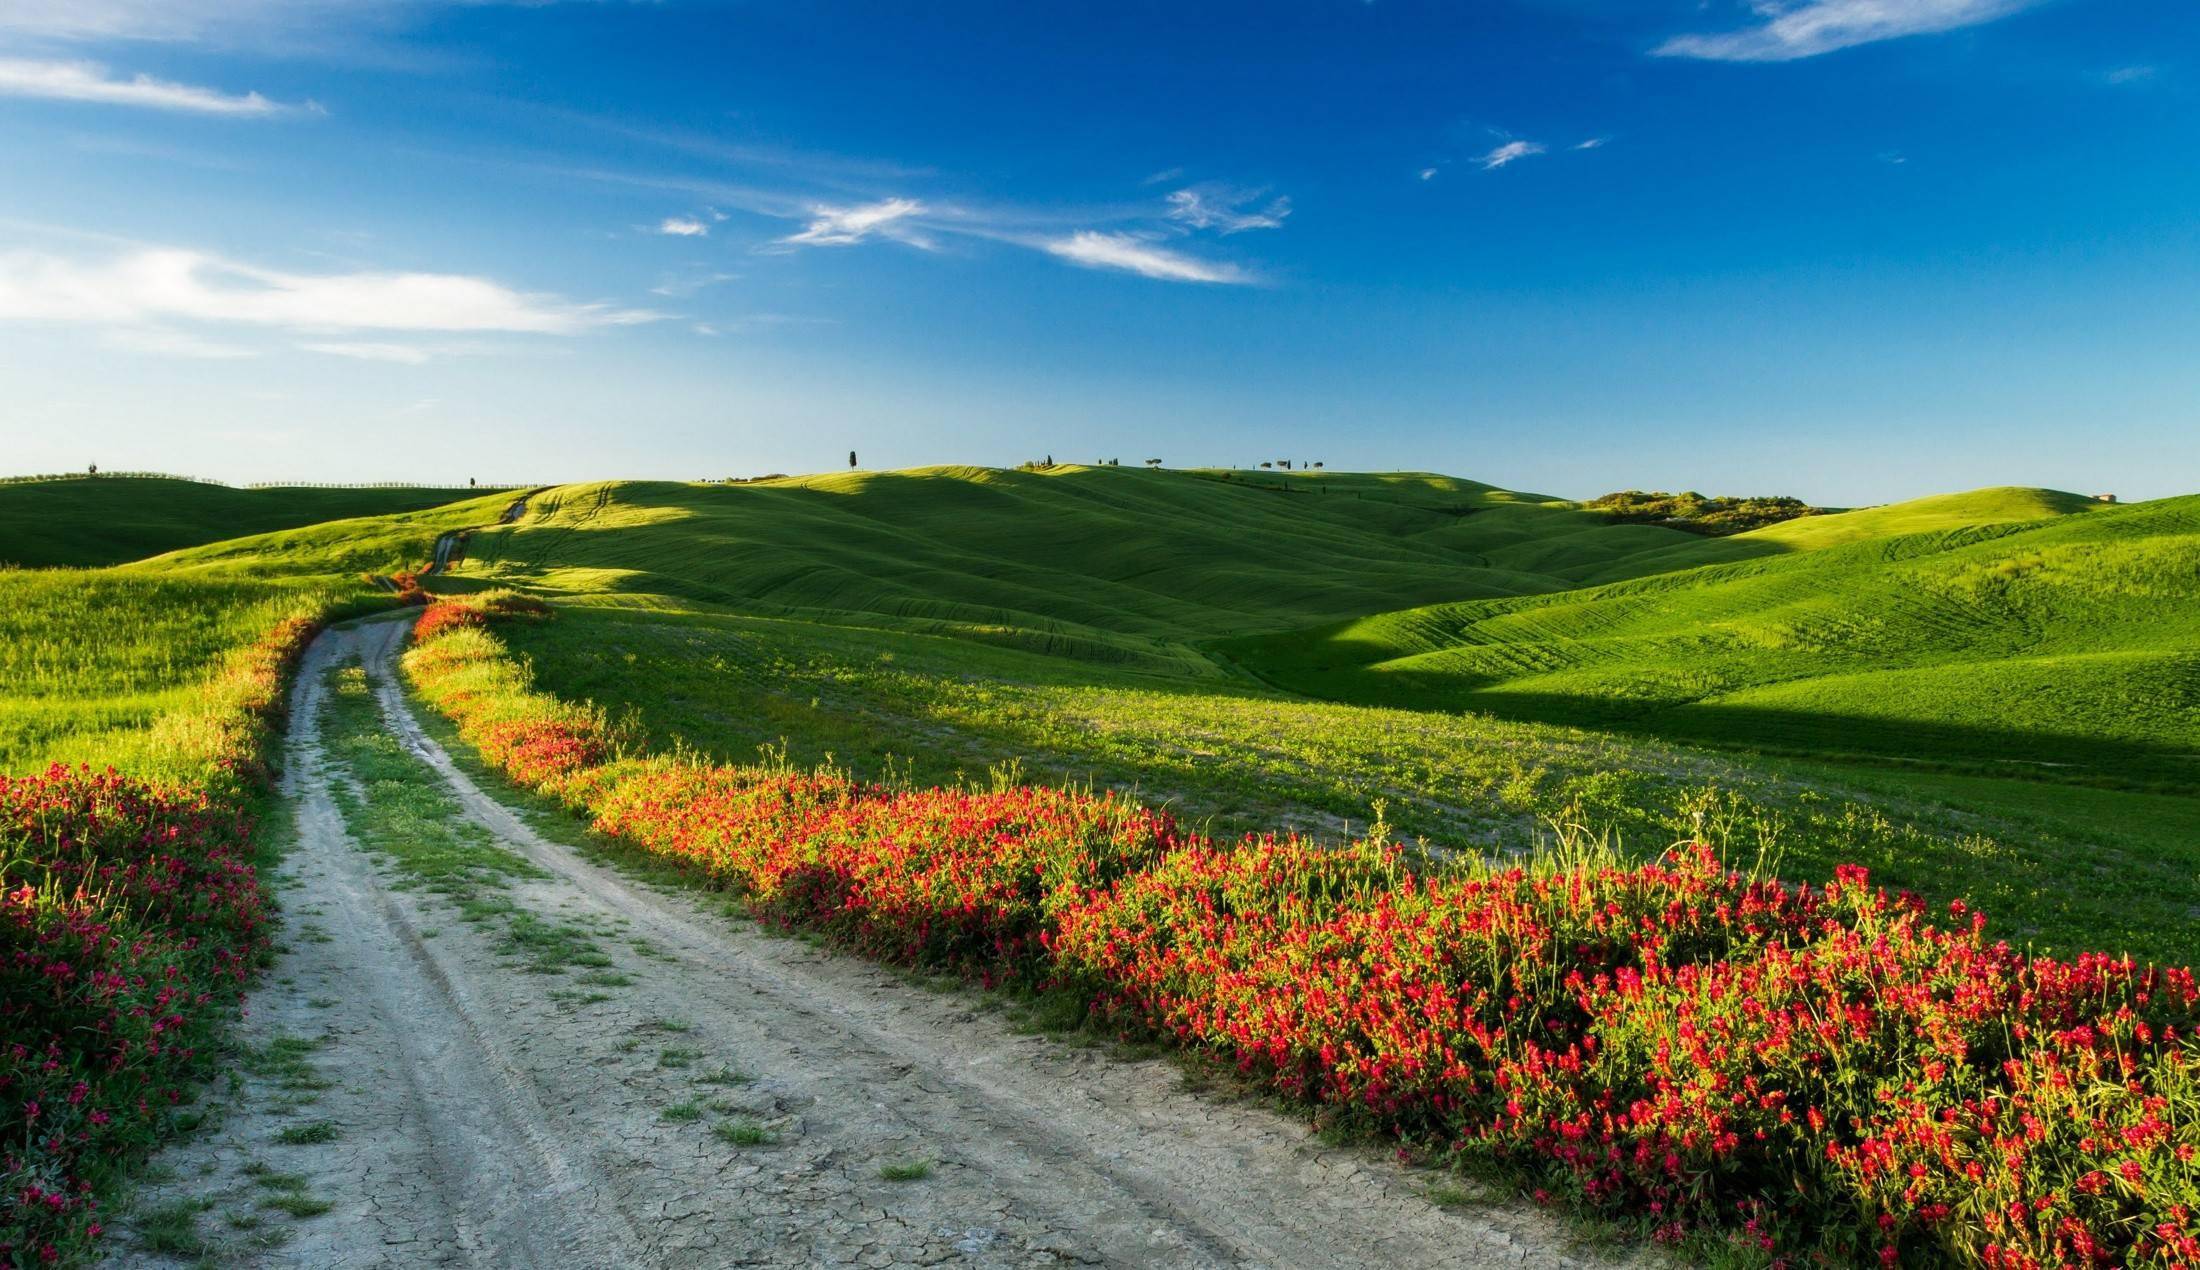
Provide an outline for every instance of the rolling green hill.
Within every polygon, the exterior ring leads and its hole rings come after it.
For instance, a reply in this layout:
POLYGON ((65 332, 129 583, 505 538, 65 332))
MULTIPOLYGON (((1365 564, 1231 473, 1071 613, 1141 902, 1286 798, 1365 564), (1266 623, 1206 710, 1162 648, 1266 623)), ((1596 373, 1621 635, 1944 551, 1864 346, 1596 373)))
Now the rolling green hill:
POLYGON ((103 477, 0 484, 0 565, 94 567, 124 563, 199 544, 333 520, 420 510, 471 496, 467 490, 412 488, 380 489, 271 488, 246 490, 185 480, 150 477, 103 477))
POLYGON ((2198 499, 2114 507, 2044 491, 1980 491, 1715 538, 1607 519, 1563 501, 1427 474, 1190 472, 1064 467, 1038 471, 954 468, 789 478, 727 486, 618 481, 535 490, 517 521, 500 525, 509 495, 209 543, 116 570, 128 576, 358 587, 360 574, 420 566, 440 533, 470 530, 464 561, 436 590, 516 585, 560 601, 561 619, 510 633, 550 688, 601 702, 654 739, 741 759, 765 744, 797 761, 937 782, 1015 761, 1052 779, 1102 781, 1227 827, 1286 825, 1336 835, 1385 804, 1393 827, 1446 845, 1527 848, 1549 822, 1587 826, 1642 849, 1701 834, 1745 853, 1772 849, 1805 874, 1860 860, 1893 884, 1985 902, 2012 935, 2053 945, 2177 949, 2200 902, 2199 802, 2166 794, 2036 783, 2036 778, 2191 786, 2198 499))
POLYGON ((889 625, 1085 658, 1214 674, 1191 642, 1433 601, 1557 591, 1641 557, 1727 559, 1723 545, 1654 526, 1612 526, 1563 502, 1429 474, 1231 474, 1060 467, 1041 472, 970 468, 839 474, 725 486, 617 481, 540 491, 517 524, 494 526, 502 500, 481 500, 414 514, 243 538, 176 553, 157 567, 244 570, 258 575, 341 574, 418 564, 438 530, 476 524, 459 578, 519 584, 544 592, 626 605, 709 604, 889 625))
POLYGON ((1992 490, 1792 522, 1738 537, 1816 547, 1552 595, 1425 606, 1285 634, 1228 640, 1222 651, 1272 683, 1331 699, 1440 708, 1652 732, 1664 737, 1806 751, 2025 766, 2100 779, 2188 783, 2200 775, 2200 497, 2114 507, 2047 491, 1992 490))

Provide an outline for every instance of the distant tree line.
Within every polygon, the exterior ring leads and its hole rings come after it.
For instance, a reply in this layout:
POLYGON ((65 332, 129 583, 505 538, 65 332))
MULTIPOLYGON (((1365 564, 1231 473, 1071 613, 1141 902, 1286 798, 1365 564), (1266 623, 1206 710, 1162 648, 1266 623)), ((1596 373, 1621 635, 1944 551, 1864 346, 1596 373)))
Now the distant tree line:
POLYGON ((445 489, 472 488, 493 491, 538 487, 545 483, 535 482, 509 483, 480 483, 470 480, 465 486, 401 481, 353 482, 276 481, 247 483, 243 488, 254 490, 271 489, 445 489))
POLYGON ((1632 490, 1604 495, 1584 505, 1615 523, 1655 523, 1706 536, 1727 536, 1802 517, 1823 514, 1829 509, 1812 506, 1792 497, 1707 497, 1695 492, 1672 493, 1632 490))
POLYGON ((150 471, 101 472, 94 467, 87 471, 49 474, 36 474, 0 477, 0 484, 36 483, 75 480, 106 479, 164 479, 211 485, 226 485, 226 482, 211 478, 150 471))

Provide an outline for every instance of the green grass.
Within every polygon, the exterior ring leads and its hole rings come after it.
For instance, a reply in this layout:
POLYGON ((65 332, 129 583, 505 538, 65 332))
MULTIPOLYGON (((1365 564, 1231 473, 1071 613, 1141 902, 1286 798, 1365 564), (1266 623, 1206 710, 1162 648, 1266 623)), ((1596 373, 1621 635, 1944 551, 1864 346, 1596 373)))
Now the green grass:
POLYGON ((714 1136, 727 1143, 739 1147, 752 1147, 774 1145, 777 1141, 777 1136, 756 1123, 745 1121, 728 1121, 715 1124, 712 1129, 714 1136))
POLYGON ((127 570, 0 570, 0 772, 29 772, 52 762, 108 764, 143 775, 190 779, 197 773, 173 769, 179 759, 197 751, 160 731, 163 722, 192 712, 226 658, 258 640, 282 620, 372 600, 355 584, 174 577, 127 570))
POLYGON ((878 1175, 883 1180, 893 1182, 907 1182, 923 1180, 931 1176, 934 1166, 931 1162, 919 1160, 886 1163, 879 1166, 878 1175))
POLYGON ((553 690, 594 700, 633 723, 644 746, 745 762, 766 745, 800 766, 832 760, 867 776, 930 783, 982 778, 997 763, 1020 761, 1028 778, 1123 787, 1219 833, 1291 827, 1326 837, 1365 831, 1379 802, 1392 829, 1437 849, 1524 850, 1549 836, 1552 823, 1584 826, 1643 853, 1700 832, 1748 859, 1768 847, 1791 876, 1817 878, 1850 861, 1940 901, 1965 897, 1994 915, 1997 931, 2062 951, 2104 946, 2172 960, 2190 957, 2190 924, 2200 913, 2200 834, 2179 834, 2200 812, 2195 799, 1994 779, 1951 784, 1938 773, 1758 758, 1558 725, 1294 699, 1256 685, 1143 675, 926 636, 716 613, 574 609, 545 624, 511 623, 501 633, 553 690), (2063 790, 2090 800, 2070 816, 2040 814, 2063 790))
POLYGON ((326 521, 416 511, 479 496, 464 489, 348 489, 278 488, 246 490, 176 479, 121 477, 0 484, 0 565, 88 567, 119 564, 222 539, 298 527, 326 521))
POLYGON ((2189 789, 2200 783, 2200 496, 2113 507, 2036 491, 2001 491, 1793 522, 1741 538, 1784 532, 1840 540, 1839 522, 1862 516, 1905 531, 1966 506, 1982 517, 2050 510, 2047 520, 2001 520, 1880 537, 1548 596, 1456 603, 1367 616, 1310 630, 1227 640, 1220 650, 1273 684, 1327 698, 1624 729, 1668 738, 1821 755, 1872 756, 2131 785, 2189 789))
POLYGON ((202 576, 226 576, 268 579, 340 579, 353 582, 368 574, 386 574, 423 567, 432 560, 436 539, 444 533, 494 525, 523 492, 502 491, 408 512, 319 522, 299 527, 204 543, 157 556, 130 566, 134 570, 202 576))
POLYGON ((330 1121, 316 1120, 287 1126, 276 1134, 276 1142, 287 1145, 319 1145, 337 1141, 341 1136, 341 1127, 330 1121))
MULTIPOLYGON (((2200 704, 2194 499, 2113 508, 2049 490, 1997 489, 1812 517, 1722 539, 1606 519, 1559 500, 1431 474, 1164 472, 1067 467, 1041 472, 948 468, 796 478, 738 486, 618 482, 537 490, 517 524, 495 525, 509 496, 206 544, 119 572, 188 587, 335 586, 425 560, 437 532, 473 526, 468 558, 440 590, 516 584, 563 601, 561 619, 509 632, 552 691, 601 702, 648 743, 748 761, 760 745, 894 779, 953 782, 1013 759, 1039 778, 1122 786, 1221 832, 1280 826, 1328 836, 1363 829, 1380 801, 1391 826, 1441 849, 1522 849, 1553 822, 1587 826, 1645 852, 1708 826, 1745 852, 1769 845, 1797 877, 1856 859, 1892 883, 1984 905, 2010 934, 2060 949, 2099 946, 2184 957, 2200 899, 2194 840, 2159 827, 2187 823, 2191 800, 2089 788, 2085 816, 2042 812, 2036 779, 2167 790, 2194 784, 2200 704)), ((507 949, 550 965, 589 956, 549 925, 516 930, 507 949)), ((217 648, 218 634, 149 634, 144 647, 217 648)), ((476 920, 511 920, 494 888, 468 902, 476 920)), ((92 677, 83 699, 135 709, 92 677)))
MULTIPOLYGON (((733 606, 750 613, 815 615, 1186 676, 1217 672, 1188 642, 1439 600, 1556 591, 1648 551, 1720 560, 1747 552, 1656 526, 1614 526, 1569 504, 1435 475, 1201 474, 1065 467, 1042 473, 966 468, 847 474, 726 487, 632 481, 562 487, 536 494, 524 519, 475 533, 457 585, 499 583, 630 607, 733 606)), ((418 517, 291 532, 182 552, 162 566, 337 573, 371 567, 398 546, 424 559, 429 521, 448 527, 457 507, 418 517)))

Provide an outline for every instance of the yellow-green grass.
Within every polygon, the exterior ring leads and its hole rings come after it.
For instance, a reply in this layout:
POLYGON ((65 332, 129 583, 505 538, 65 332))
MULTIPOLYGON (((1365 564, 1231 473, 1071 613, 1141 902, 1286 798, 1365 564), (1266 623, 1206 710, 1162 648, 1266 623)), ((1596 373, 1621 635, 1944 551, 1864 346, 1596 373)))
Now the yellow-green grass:
POLYGON ((1771 543, 1794 549, 1817 549, 1866 540, 1984 526, 2048 520, 2055 517, 2098 510, 2108 506, 2080 494, 2029 487, 1990 487, 1961 493, 1930 496, 1906 502, 1785 521, 1740 535, 1754 542, 1771 543))
POLYGON ((199 544, 326 521, 420 510, 472 496, 462 488, 335 489, 284 487, 247 490, 185 480, 148 477, 106 477, 0 484, 0 565, 93 567, 120 564, 199 544))
POLYGON ((57 762, 109 765, 142 777, 196 780, 209 749, 176 732, 194 713, 204 688, 232 655, 258 641, 285 618, 317 616, 365 599, 361 586, 165 576, 139 570, 0 570, 0 772, 23 773, 57 762))
POLYGON ((432 560, 436 541, 442 534, 495 524, 515 501, 528 496, 531 491, 500 491, 402 513, 325 521, 305 526, 205 543, 142 561, 131 567, 149 572, 272 579, 346 580, 423 568, 432 560))
MULTIPOLYGON (((1610 727, 1758 748, 1973 764, 2052 776, 2192 787, 2200 773, 2200 497, 2121 506, 2041 500, 2066 512, 2041 520, 1989 523, 1870 539, 1557 594, 1424 607, 1221 644, 1221 651, 1270 682, 1321 697, 1610 727)), ((2026 500, 1997 490, 1990 502, 2005 508, 2026 500)))

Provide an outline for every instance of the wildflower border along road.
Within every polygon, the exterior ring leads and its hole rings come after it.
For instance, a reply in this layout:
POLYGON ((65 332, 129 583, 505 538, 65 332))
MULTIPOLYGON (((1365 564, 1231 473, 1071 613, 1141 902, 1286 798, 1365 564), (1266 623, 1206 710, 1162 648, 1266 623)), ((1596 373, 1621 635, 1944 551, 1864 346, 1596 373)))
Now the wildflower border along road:
POLYGON ((2038 959, 1988 938, 1985 919, 1957 902, 1943 916, 1846 868, 1824 885, 1791 885, 1727 866, 1696 844, 1643 864, 1581 846, 1515 862, 1427 861, 1376 835, 1336 846, 1271 836, 1217 844, 1119 796, 996 782, 991 789, 900 789, 770 765, 747 768, 624 752, 602 712, 540 692, 488 627, 493 619, 544 613, 539 602, 492 595, 430 606, 404 665, 417 691, 508 776, 589 815, 596 828, 740 894, 762 915, 889 963, 953 970, 984 982, 1081 994, 1101 1021, 1221 1055, 1281 1094, 1317 1105, 1334 1124, 1388 1133, 1420 1159, 1505 1169, 1534 1188, 1704 1254, 1786 1264, 2185 1265, 2200 1263, 2200 994, 2191 971, 2100 954, 2038 959))
POLYGON ((233 653, 189 709, 160 721, 151 737, 153 750, 196 779, 155 783, 113 771, 56 765, 39 774, 0 780, 0 1126, 0 1263, 54 1261, 90 1246, 100 1236, 99 1198, 117 1172, 167 1131, 192 1082, 205 1069, 208 1044, 232 1019, 249 973, 269 946, 269 905, 252 862, 257 800, 268 778, 268 746, 280 718, 288 673, 320 624, 304 618, 283 621, 256 644, 233 653))

